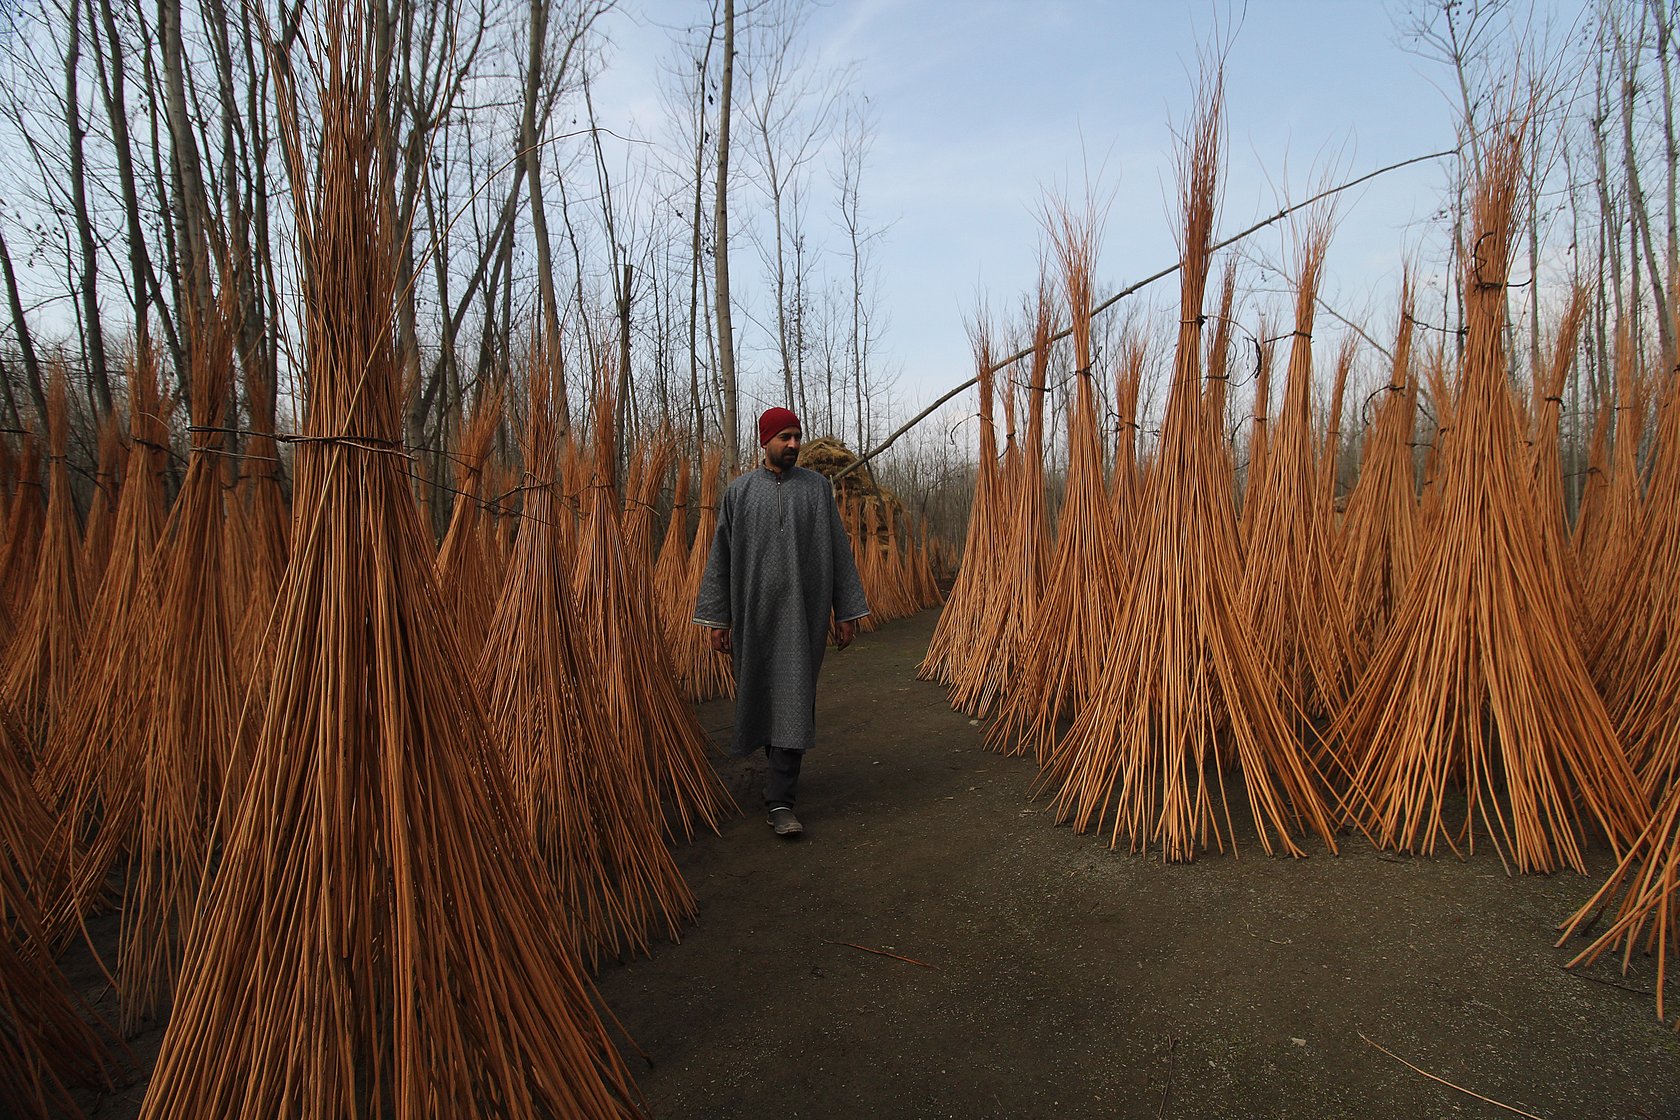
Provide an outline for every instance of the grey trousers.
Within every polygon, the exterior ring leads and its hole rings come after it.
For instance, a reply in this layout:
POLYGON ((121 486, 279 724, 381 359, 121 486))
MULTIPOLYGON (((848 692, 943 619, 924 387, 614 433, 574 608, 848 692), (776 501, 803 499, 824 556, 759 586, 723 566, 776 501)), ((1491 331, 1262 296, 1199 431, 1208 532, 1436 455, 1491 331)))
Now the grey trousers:
POLYGON ((795 803, 797 783, 804 751, 779 748, 768 744, 764 748, 768 764, 768 771, 765 796, 766 809, 774 809, 780 807, 792 808, 795 803))

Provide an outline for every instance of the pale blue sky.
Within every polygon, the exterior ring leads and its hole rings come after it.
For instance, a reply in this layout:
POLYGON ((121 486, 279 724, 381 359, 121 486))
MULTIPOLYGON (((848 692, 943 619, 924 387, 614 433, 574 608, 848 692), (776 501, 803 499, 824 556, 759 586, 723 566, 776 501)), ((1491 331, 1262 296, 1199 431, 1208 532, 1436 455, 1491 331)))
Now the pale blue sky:
MULTIPOLYGON (((906 405, 915 407, 973 374, 966 324, 982 300, 998 313, 1012 310, 1034 281, 1041 236, 1039 214, 1050 189, 1082 199, 1088 176, 1098 196, 1110 200, 1098 264, 1099 284, 1116 289, 1174 262, 1175 128, 1192 114, 1200 55, 1209 43, 1226 40, 1227 164, 1219 229, 1229 234, 1330 182, 1454 145, 1454 110, 1442 88, 1451 72, 1401 49, 1389 6, 1372 0, 1255 0, 1246 10, 1216 3, 973 0, 838 0, 812 11, 808 39, 826 64, 850 63, 875 113, 875 139, 864 181, 864 204, 875 225, 891 225, 876 254, 882 306, 890 319, 880 356, 903 371, 897 388, 906 405)), ((1394 284, 1404 255, 1428 236, 1422 221, 1439 204, 1449 169, 1440 161, 1400 171, 1342 196, 1327 267, 1325 299, 1383 336, 1390 332, 1394 284)), ((626 28, 616 34, 615 71, 661 39, 663 30, 626 28)), ((1252 251, 1285 260, 1287 225, 1256 236, 1252 251)), ((654 23, 680 21, 698 5, 661 2, 641 6, 654 23)), ((1161 306, 1177 296, 1166 282, 1151 292, 1161 306)))

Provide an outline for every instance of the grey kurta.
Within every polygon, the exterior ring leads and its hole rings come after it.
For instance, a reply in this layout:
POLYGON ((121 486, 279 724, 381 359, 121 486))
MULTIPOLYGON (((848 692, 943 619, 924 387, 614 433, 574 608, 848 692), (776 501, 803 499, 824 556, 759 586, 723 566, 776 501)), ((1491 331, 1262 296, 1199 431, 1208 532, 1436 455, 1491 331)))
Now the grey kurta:
POLYGON ((794 466, 779 474, 762 466, 732 481, 721 498, 716 532, 696 604, 693 622, 731 630, 737 697, 732 753, 745 756, 767 745, 802 751, 814 745, 816 681, 825 650, 830 613, 838 621, 856 620, 870 612, 828 479, 816 472, 794 466))

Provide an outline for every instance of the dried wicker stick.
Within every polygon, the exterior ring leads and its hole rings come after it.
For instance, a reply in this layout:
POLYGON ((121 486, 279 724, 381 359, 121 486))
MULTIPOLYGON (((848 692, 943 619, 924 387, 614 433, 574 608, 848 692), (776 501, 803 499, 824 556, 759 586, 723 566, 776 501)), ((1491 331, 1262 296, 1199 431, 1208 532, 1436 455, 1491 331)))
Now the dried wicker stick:
POLYGON ((1517 872, 1581 866, 1582 816, 1596 820, 1620 853, 1645 825, 1647 812, 1558 601, 1559 576, 1548 569, 1529 487, 1529 462, 1520 442, 1504 350, 1504 297, 1522 149, 1517 128, 1509 127, 1489 152, 1481 169, 1466 267, 1468 330, 1459 394, 1438 447, 1440 477, 1416 571, 1383 641, 1331 733, 1352 748, 1367 744, 1357 781, 1369 803, 1364 819, 1380 846, 1430 853, 1438 843, 1473 847, 1479 826, 1517 872), (1446 787, 1461 780, 1466 788, 1466 818, 1447 822, 1446 787))
POLYGON ((51 717, 68 701, 84 632, 86 606, 81 569, 81 541, 67 463, 69 429, 66 402, 66 372, 62 364, 54 363, 49 383, 48 416, 50 438, 49 491, 34 583, 17 618, 16 630, 0 664, 0 701, 20 722, 26 735, 31 766, 42 747, 51 717))
POLYGON ((582 641, 599 655, 608 724, 637 751, 669 813, 673 829, 690 838, 698 825, 715 831, 721 819, 738 810, 707 759, 707 740, 693 707, 679 694, 672 665, 659 638, 660 629, 648 596, 645 552, 633 554, 624 537, 615 482, 613 371, 605 357, 597 356, 593 471, 584 493, 585 519, 574 560, 570 587, 579 608, 582 641))
POLYGON ((590 988, 552 922, 557 903, 523 831, 432 571, 433 548, 410 491, 401 444, 401 380, 389 333, 395 297, 390 164, 384 163, 372 82, 373 40, 354 12, 332 16, 306 54, 321 60, 319 157, 300 137, 291 72, 277 67, 281 132, 292 176, 301 247, 310 401, 297 457, 293 551, 275 625, 276 660, 247 781, 231 813, 220 865, 193 926, 176 1004, 141 1111, 145 1118, 269 1116, 280 1101, 295 1116, 609 1116, 640 1112, 640 1101, 595 1009, 590 988))
POLYGON ((647 951, 649 931, 661 921, 672 940, 695 915, 697 905, 666 849, 657 795, 638 743, 618 733, 599 702, 601 669, 577 635, 576 609, 569 590, 569 564, 558 533, 559 431, 547 369, 539 365, 530 378, 531 399, 526 424, 523 517, 508 575, 477 671, 492 727, 507 758, 510 785, 527 833, 556 879, 561 904, 559 917, 577 954, 593 967, 602 956, 647 951))
POLYGON ((1266 673, 1237 600, 1240 547, 1216 423, 1207 413, 1201 383, 1201 314, 1216 196, 1221 101, 1216 87, 1196 119, 1183 177, 1184 227, 1178 343, 1161 442, 1136 519, 1128 592, 1095 690, 1050 758, 1042 782, 1055 795, 1056 817, 1080 830, 1106 825, 1112 845, 1142 851, 1158 844, 1164 860, 1188 860, 1210 845, 1235 844, 1221 740, 1228 735, 1263 848, 1302 854, 1293 833, 1310 828, 1334 851, 1334 822, 1319 778, 1278 705, 1276 683, 1266 673))

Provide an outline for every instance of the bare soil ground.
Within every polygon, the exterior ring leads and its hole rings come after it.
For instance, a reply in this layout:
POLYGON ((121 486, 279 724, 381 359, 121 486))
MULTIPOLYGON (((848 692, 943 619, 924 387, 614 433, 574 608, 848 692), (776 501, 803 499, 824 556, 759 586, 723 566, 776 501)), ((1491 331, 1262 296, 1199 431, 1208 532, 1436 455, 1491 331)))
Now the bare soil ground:
MULTIPOLYGON (((644 1055, 630 1057, 651 1112, 661 1118, 800 1117, 1511 1117, 1511 1111, 1434 1081, 1432 1076, 1540 1118, 1680 1117, 1680 1037, 1655 1018, 1652 961, 1638 958, 1625 976, 1613 961, 1581 974, 1563 969, 1573 951, 1554 948, 1554 925, 1590 895, 1609 865, 1603 845, 1591 851, 1589 874, 1507 877, 1494 851, 1429 859, 1378 853, 1359 835, 1345 836, 1340 856, 1311 844, 1309 858, 1266 857, 1249 827, 1239 849, 1178 866, 1109 849, 1101 838, 1057 827, 1031 793, 1036 766, 984 750, 983 729, 948 707, 943 690, 914 676, 937 616, 927 611, 830 654, 819 693, 819 747, 808 757, 799 795, 804 839, 776 840, 760 812, 763 759, 718 761, 746 814, 678 849, 678 859, 702 906, 700 924, 647 958, 607 965, 597 979, 602 996, 644 1055)), ((96 1120, 135 1116, 144 1080, 89 1105, 96 1120)), ((727 741, 733 706, 719 701, 700 710, 713 739, 727 741)), ((138 1065, 149 1070, 161 1030, 132 1040, 138 1065)), ((115 918, 104 917, 94 936, 115 943, 115 918)), ((77 978, 94 994, 102 983, 85 963, 77 978)))
MULTIPOLYGON (((1209 1117, 1512 1116, 1510 1111, 1443 1085, 1400 1061, 1515 1109, 1554 1120, 1558 1117, 1680 1117, 1680 1037, 1655 1018, 1652 961, 1566 972, 1571 950, 1554 948, 1555 925, 1590 895, 1609 866, 1607 848, 1594 848, 1588 874, 1508 877, 1492 849, 1463 860, 1381 854, 1355 833, 1334 856, 1315 843, 1306 859, 1266 856, 1249 828, 1239 850, 1181 866, 1110 850, 1101 838, 1057 827, 1030 793, 1036 766, 984 750, 982 729, 948 707, 943 689, 914 677, 937 615, 930 611, 867 636, 826 663, 819 696, 819 746, 807 758, 798 807, 808 832, 796 842, 773 838, 760 811, 763 760, 719 763, 747 814, 678 851, 683 871, 703 904, 699 926, 647 959, 607 966, 598 980, 603 996, 648 1058, 636 1074, 657 1117, 1209 1117)), ((727 701, 701 709, 713 737, 726 740, 733 713, 727 701)))

